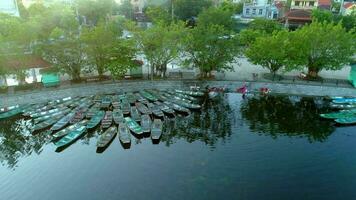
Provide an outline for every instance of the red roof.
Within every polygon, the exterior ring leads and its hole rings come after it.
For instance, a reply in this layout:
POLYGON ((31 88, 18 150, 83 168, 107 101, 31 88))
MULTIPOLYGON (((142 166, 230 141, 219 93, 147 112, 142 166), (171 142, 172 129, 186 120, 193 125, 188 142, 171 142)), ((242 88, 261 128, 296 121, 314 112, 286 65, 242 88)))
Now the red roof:
POLYGON ((300 20, 307 21, 311 20, 311 11, 309 10, 305 10, 298 9, 294 10, 291 10, 285 14, 285 18, 287 18, 289 20, 300 20))
POLYGON ((318 0, 318 4, 319 6, 322 5, 331 5, 331 0, 318 0))
POLYGON ((51 64, 47 62, 40 57, 35 55, 21 55, 19 56, 8 56, 5 60, 5 62, 4 67, 10 70, 13 69, 21 69, 40 68, 45 68, 51 66, 51 64))
POLYGON ((347 9, 354 5, 356 3, 351 2, 347 2, 343 5, 345 9, 347 9))

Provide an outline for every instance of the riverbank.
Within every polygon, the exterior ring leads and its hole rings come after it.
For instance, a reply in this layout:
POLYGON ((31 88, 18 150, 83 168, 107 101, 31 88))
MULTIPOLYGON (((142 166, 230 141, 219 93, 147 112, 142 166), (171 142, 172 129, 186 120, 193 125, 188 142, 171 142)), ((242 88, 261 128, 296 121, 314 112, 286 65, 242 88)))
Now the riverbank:
POLYGON ((137 91, 143 89, 150 89, 154 88, 165 89, 189 89, 190 86, 197 85, 203 88, 207 86, 214 87, 227 87, 230 91, 234 91, 245 83, 247 83, 251 91, 263 87, 269 88, 273 93, 309 96, 356 96, 356 89, 349 87, 340 87, 325 85, 314 85, 302 84, 294 82, 285 83, 275 82, 240 81, 228 81, 224 80, 220 81, 213 80, 209 81, 189 80, 159 80, 155 81, 141 80, 125 80, 113 82, 111 81, 84 84, 66 85, 56 88, 44 88, 37 90, 13 93, 14 94, 0 94, 0 107, 17 104, 32 103, 38 103, 70 96, 85 96, 95 94, 114 93, 120 91, 137 91))

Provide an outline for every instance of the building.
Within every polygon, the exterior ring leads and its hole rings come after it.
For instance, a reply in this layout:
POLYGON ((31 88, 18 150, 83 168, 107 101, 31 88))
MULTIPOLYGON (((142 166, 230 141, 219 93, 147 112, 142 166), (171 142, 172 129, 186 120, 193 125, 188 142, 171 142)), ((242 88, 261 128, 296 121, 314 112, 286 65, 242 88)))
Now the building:
POLYGON ((314 9, 318 7, 318 0, 292 0, 291 3, 291 10, 301 9, 304 10, 309 10, 314 9))
POLYGON ((20 16, 19 13, 19 11, 16 0, 0 0, 0 13, 4 13, 9 14, 15 16, 20 16))
POLYGON ((318 9, 327 10, 331 10, 332 4, 331 0, 318 0, 318 9))
POLYGON ((311 17, 312 13, 313 12, 309 9, 298 9, 296 10, 291 10, 286 13, 282 20, 283 23, 284 21, 285 27, 286 27, 292 30, 304 25, 304 24, 311 23, 312 19, 311 17))
POLYGON ((47 6, 48 6, 51 4, 60 2, 59 3, 73 4, 74 2, 74 0, 39 0, 41 1, 37 0, 22 0, 23 5, 27 8, 33 4, 37 2, 40 2, 47 6))
POLYGON ((351 15, 351 13, 355 13, 356 15, 356 3, 354 2, 345 2, 342 7, 341 10, 342 15, 351 15))
POLYGON ((270 4, 268 0, 253 0, 252 2, 248 3, 244 3, 243 8, 243 12, 242 16, 248 18, 259 18, 257 17, 263 18, 274 19, 278 18, 278 9, 275 5, 274 2, 270 4))

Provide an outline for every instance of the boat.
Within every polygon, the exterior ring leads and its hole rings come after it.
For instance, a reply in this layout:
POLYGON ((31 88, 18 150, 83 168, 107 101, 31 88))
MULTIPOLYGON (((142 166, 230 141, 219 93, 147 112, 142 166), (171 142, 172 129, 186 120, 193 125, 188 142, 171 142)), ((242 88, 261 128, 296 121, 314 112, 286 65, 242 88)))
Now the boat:
POLYGON ((148 100, 153 102, 159 100, 157 98, 150 93, 149 93, 145 91, 140 91, 140 93, 144 98, 148 99, 148 100))
POLYGON ((204 96, 204 93, 199 91, 191 91, 179 90, 175 90, 175 92, 188 95, 193 96, 201 97, 204 96))
POLYGON ((129 129, 134 133, 138 135, 141 135, 143 132, 142 128, 139 125, 136 121, 129 117, 125 117, 126 124, 129 129))
POLYGON ((166 102, 162 102, 172 109, 176 111, 189 114, 190 112, 190 110, 186 108, 181 106, 174 103, 173 102, 165 101, 166 102))
POLYGON ((54 124, 64 116, 63 114, 56 116, 47 120, 34 125, 33 130, 33 132, 35 132, 49 127, 53 125, 54 124))
POLYGON ((339 104, 356 104, 356 98, 339 98, 341 99, 336 99, 332 100, 332 103, 339 104))
POLYGON ((164 101, 169 100, 167 98, 158 91, 154 90, 150 90, 150 93, 154 95, 156 98, 157 99, 161 101, 164 101))
POLYGON ((98 111, 90 120, 87 124, 87 126, 86 124, 87 129, 91 129, 95 127, 101 122, 105 115, 105 111, 98 111))
POLYGON ((14 105, 16 106, 12 106, 0 108, 0 114, 3 113, 8 112, 12 110, 21 107, 18 105, 14 105))
POLYGON ((87 111, 87 108, 82 108, 78 110, 75 112, 75 113, 74 117, 70 120, 70 124, 74 124, 79 122, 84 119, 86 111, 87 111))
POLYGON ((34 113, 29 116, 32 118, 36 118, 48 115, 54 113, 58 112, 61 110, 58 108, 54 108, 56 109, 53 109, 45 111, 34 113))
POLYGON ((142 103, 145 104, 149 103, 147 99, 143 97, 142 97, 140 93, 135 93, 136 99, 137 101, 142 103))
POLYGON ((332 108, 339 109, 356 109, 356 104, 340 104, 330 103, 330 107, 332 108))
POLYGON ((144 133, 149 133, 151 130, 151 124, 152 122, 150 116, 147 114, 145 114, 141 116, 141 126, 144 133))
POLYGON ((57 139, 66 135, 82 126, 86 126, 86 125, 88 122, 88 120, 82 120, 81 122, 71 125, 62 130, 57 132, 52 135, 54 139, 57 139))
POLYGON ((124 122, 125 121, 124 118, 123 112, 119 109, 114 109, 113 112, 113 119, 116 124, 119 125, 119 124, 124 122))
POLYGON ((42 106, 38 108, 34 108, 29 110, 24 111, 23 116, 30 117, 36 113, 39 113, 47 111, 51 109, 55 109, 51 106, 47 105, 42 105, 42 106))
POLYGON ((119 126, 119 131, 118 129, 119 135, 119 139, 123 144, 127 144, 131 143, 131 138, 130 131, 126 124, 125 123, 121 123, 119 126))
POLYGON ((161 136, 162 132, 163 124, 162 120, 158 119, 154 119, 154 120, 151 127, 151 138, 154 140, 158 140, 161 136))
POLYGON ((34 120, 34 123, 38 123, 42 121, 44 121, 51 118, 55 117, 59 115, 64 115, 68 114, 71 110, 72 109, 67 108, 66 109, 60 110, 57 112, 46 115, 41 117, 36 118, 32 119, 34 120))
POLYGON ((128 101, 131 105, 135 104, 136 100, 136 96, 132 93, 126 93, 126 96, 128 101))
POLYGON ((152 111, 153 115, 160 118, 164 117, 164 114, 158 105, 151 103, 150 103, 147 105, 150 110, 152 111))
POLYGON ((72 97, 66 97, 61 99, 49 101, 48 104, 51 105, 55 105, 59 104, 72 100, 72 97))
POLYGON ((101 108, 109 108, 111 104, 112 100, 111 96, 107 95, 103 97, 101 103, 101 108))
POLYGON ((354 110, 345 110, 337 112, 327 113, 320 114, 320 117, 328 119, 332 119, 345 118, 356 117, 356 109, 352 109, 354 110))
POLYGON ((17 115, 21 113, 22 113, 23 109, 23 107, 19 107, 14 109, 13 109, 7 112, 4 112, 0 114, 0 119, 3 119, 12 117, 17 115))
POLYGON ((73 112, 72 112, 68 114, 62 118, 56 123, 52 126, 50 130, 52 131, 56 131, 61 129, 68 124, 70 120, 74 117, 75 113, 73 112))
POLYGON ((123 113, 123 114, 128 115, 130 112, 131 107, 129 103, 129 102, 124 100, 123 102, 122 100, 121 109, 123 113))
POLYGON ((167 93, 163 94, 169 99, 173 101, 180 101, 188 103, 189 103, 193 102, 187 99, 176 96, 171 95, 167 93))
POLYGON ((175 111, 166 105, 160 102, 155 102, 155 103, 158 107, 159 108, 165 113, 170 115, 174 115, 175 111))
POLYGON ((174 102, 176 104, 186 108, 193 109, 200 109, 201 107, 200 105, 191 103, 188 103, 184 101, 174 100, 171 101, 174 102))
POLYGON ((96 96, 95 94, 93 101, 96 103, 101 103, 102 99, 102 96, 98 94, 96 96))
POLYGON ((102 148, 109 144, 114 138, 115 137, 117 133, 117 129, 116 126, 112 126, 109 128, 101 135, 100 136, 97 142, 97 146, 98 148, 102 148))
POLYGON ((88 111, 86 114, 86 118, 89 119, 93 117, 97 113, 100 111, 101 104, 99 103, 95 103, 88 111))
POLYGON ((139 102, 136 102, 135 105, 138 110, 143 114, 152 114, 152 112, 148 107, 143 104, 139 102))
POLYGON ((80 137, 81 136, 86 132, 86 126, 82 125, 76 128, 72 131, 66 135, 58 141, 54 143, 57 147, 58 148, 66 146, 70 144, 80 137))
POLYGON ((214 99, 218 97, 219 96, 219 92, 213 91, 211 91, 208 93, 209 99, 214 99))
POLYGON ((132 119, 136 121, 137 122, 141 121, 141 115, 137 108, 134 106, 132 106, 131 109, 130 114, 132 119))
POLYGON ((101 124, 102 128, 109 128, 111 125, 113 121, 113 116, 112 111, 106 111, 104 118, 102 120, 101 124))
POLYGON ((191 100, 189 101, 194 101, 194 102, 198 101, 198 99, 189 95, 184 94, 180 93, 171 93, 171 94, 181 98, 191 100))
POLYGON ((344 124, 347 125, 352 124, 356 124, 356 115, 355 117, 345 118, 341 118, 335 119, 335 123, 336 122, 340 124, 344 124))
POLYGON ((120 99, 118 95, 115 95, 112 100, 112 104, 114 109, 119 109, 121 107, 121 103, 120 99))

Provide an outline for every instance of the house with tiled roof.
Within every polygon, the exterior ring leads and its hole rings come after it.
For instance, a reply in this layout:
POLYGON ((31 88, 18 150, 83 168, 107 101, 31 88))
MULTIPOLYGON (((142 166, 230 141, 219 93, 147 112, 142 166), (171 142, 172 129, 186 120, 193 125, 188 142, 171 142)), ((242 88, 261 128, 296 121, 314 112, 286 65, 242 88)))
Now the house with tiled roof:
POLYGON ((331 10, 332 4, 331 0, 318 0, 318 9, 331 10))
POLYGON ((295 10, 291 10, 287 12, 282 20, 285 24, 285 26, 290 28, 292 29, 297 28, 307 23, 311 23, 312 19, 311 20, 312 11, 309 9, 297 9, 295 10))
POLYGON ((343 6, 342 5, 341 13, 344 15, 349 15, 353 13, 356 13, 356 3, 354 2, 345 2, 343 6))
POLYGON ((318 0, 292 0, 291 3, 291 10, 298 10, 296 9, 309 10, 314 9, 318 7, 318 0))

